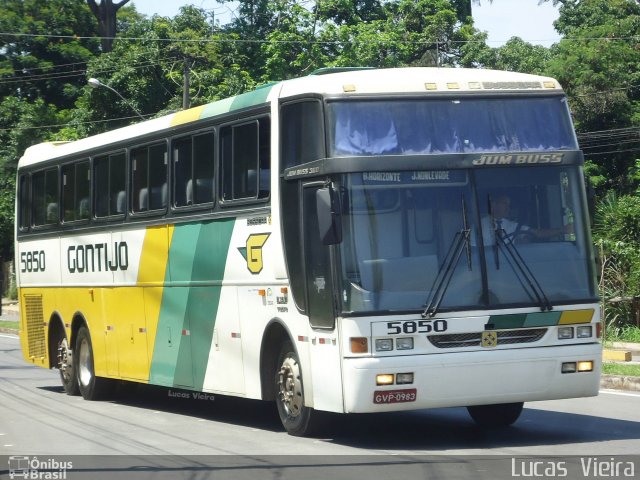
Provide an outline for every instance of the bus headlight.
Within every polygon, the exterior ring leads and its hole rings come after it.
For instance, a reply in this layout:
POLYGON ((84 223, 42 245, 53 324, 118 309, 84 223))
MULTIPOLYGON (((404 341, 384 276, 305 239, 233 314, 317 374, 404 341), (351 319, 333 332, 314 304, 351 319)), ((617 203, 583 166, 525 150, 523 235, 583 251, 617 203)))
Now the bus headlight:
POLYGON ((574 332, 573 327, 559 327, 558 330, 558 339, 562 340, 567 339, 572 339, 574 336, 574 332))
POLYGON ((397 338, 396 341, 396 349, 399 350, 410 350, 414 348, 414 341, 412 337, 407 337, 405 338, 397 338))
POLYGON ((589 326, 581 326, 577 327, 577 338, 590 338, 592 335, 592 328, 589 324, 589 326))
POLYGON ((393 350, 393 340, 389 338, 385 338, 381 339, 376 339, 375 342, 375 347, 376 351, 380 352, 391 351, 393 350))

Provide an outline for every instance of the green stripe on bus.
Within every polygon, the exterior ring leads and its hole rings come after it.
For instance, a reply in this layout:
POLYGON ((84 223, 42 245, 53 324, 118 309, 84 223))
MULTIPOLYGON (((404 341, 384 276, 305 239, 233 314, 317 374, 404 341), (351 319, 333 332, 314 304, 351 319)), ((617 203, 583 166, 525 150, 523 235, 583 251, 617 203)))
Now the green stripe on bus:
POLYGON ((220 298, 221 286, 191 286, 188 282, 222 282, 232 232, 235 219, 180 225, 175 227, 169 252, 168 266, 165 282, 186 282, 187 286, 164 287, 157 332, 150 374, 150 383, 173 386, 202 388, 212 341, 216 315, 220 298))
POLYGON ((531 313, 527 315, 525 322, 523 326, 528 327, 554 326, 558 324, 560 317, 562 312, 541 312, 537 313, 531 313))
POLYGON ((493 324, 493 329, 498 329, 521 328, 526 320, 526 314, 511 314, 509 315, 492 315, 489 320, 488 324, 493 324))
POLYGON ((492 315, 489 320, 488 324, 492 324, 494 329, 499 329, 522 328, 530 327, 553 326, 557 325, 560 319, 562 312, 539 312, 535 313, 500 315, 492 315))

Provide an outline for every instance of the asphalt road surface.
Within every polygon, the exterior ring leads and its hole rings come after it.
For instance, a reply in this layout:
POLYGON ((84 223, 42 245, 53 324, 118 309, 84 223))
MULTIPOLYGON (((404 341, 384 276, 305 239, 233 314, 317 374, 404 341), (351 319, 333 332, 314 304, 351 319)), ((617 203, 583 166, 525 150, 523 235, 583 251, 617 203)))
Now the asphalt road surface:
POLYGON ((43 459, 74 455, 75 467, 65 478, 107 478, 95 475, 108 473, 109 478, 133 478, 129 459, 162 459, 182 466, 177 470, 153 469, 154 478, 355 478, 402 478, 397 462, 408 468, 406 478, 460 478, 509 478, 527 473, 528 465, 513 464, 514 457, 562 458, 572 456, 578 479, 578 463, 588 458, 614 463, 624 460, 621 468, 635 462, 634 477, 640 476, 640 457, 623 457, 640 453, 640 394, 603 390, 598 397, 529 403, 515 426, 504 430, 486 431, 475 426, 463 407, 390 414, 336 416, 329 432, 323 438, 295 438, 283 432, 273 403, 210 395, 194 398, 191 392, 147 386, 135 386, 124 389, 108 401, 92 402, 66 395, 61 388, 57 371, 33 367, 23 361, 17 337, 0 333, 0 478, 8 478, 4 457, 36 456, 43 459), (305 471, 271 470, 257 472, 229 466, 244 462, 270 466, 276 457, 298 464, 304 458, 305 471), (324 471, 309 467, 316 463, 349 464, 352 473, 324 471), (102 467, 80 469, 78 465, 105 454, 112 469, 107 472, 102 467), (422 465, 416 473, 416 459, 436 459, 444 471, 430 469, 427 476, 422 465), (478 464, 478 458, 501 461, 504 472, 497 474, 485 463, 478 464), (206 458, 214 459, 218 469, 213 472, 204 467, 194 468, 194 463, 207 464, 206 458), (459 471, 451 465, 464 464, 459 471), (229 467, 219 471, 221 463, 229 467), (120 462, 123 468, 112 467, 120 462))

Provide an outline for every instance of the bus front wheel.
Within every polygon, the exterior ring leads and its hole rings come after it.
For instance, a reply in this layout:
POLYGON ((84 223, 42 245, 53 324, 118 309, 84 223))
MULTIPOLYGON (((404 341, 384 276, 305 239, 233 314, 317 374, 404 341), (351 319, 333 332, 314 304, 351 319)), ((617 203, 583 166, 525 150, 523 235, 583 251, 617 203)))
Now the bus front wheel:
POLYGON ((73 359, 73 351, 70 349, 66 335, 59 340, 57 347, 57 364, 59 371, 62 385, 66 394, 74 396, 79 394, 78 380, 75 371, 73 359))
POLYGON ((471 406, 467 407, 468 412, 475 422, 480 426, 488 428, 497 428, 510 426, 518 419, 523 409, 524 402, 499 404, 471 406))
POLYGON ((86 326, 81 326, 77 335, 75 351, 73 357, 73 363, 78 381, 79 390, 82 396, 86 400, 98 400, 102 398, 107 394, 109 387, 109 380, 104 378, 96 377, 94 367, 94 359, 90 334, 86 326))
POLYGON ((286 430, 290 435, 301 436, 312 434, 316 429, 318 413, 311 408, 304 405, 304 395, 301 365, 297 354, 291 343, 287 342, 282 346, 278 359, 275 377, 276 404, 281 421, 286 430))

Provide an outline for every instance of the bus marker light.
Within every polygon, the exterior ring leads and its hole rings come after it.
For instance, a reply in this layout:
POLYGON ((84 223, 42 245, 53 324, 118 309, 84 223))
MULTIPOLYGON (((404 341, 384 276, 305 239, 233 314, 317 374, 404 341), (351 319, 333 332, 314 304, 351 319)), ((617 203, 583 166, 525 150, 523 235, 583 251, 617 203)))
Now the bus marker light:
POLYGON ((592 335, 592 328, 589 324, 589 326, 581 326, 577 327, 577 338, 590 338, 592 335))
POLYGON ((381 351, 389 351, 393 350, 393 340, 389 338, 384 338, 382 339, 376 339, 375 342, 375 347, 376 351, 380 352, 381 351))
POLYGON ((392 374, 379 374, 377 375, 376 376, 376 385, 380 386, 383 385, 392 385, 394 382, 394 375, 392 374))
POLYGON ((400 385, 401 384, 412 384, 414 381, 414 373, 410 372, 412 373, 400 373, 396 374, 396 384, 400 385))
POLYGON ((347 85, 343 85, 343 92, 348 93, 355 92, 356 90, 356 86, 351 84, 345 84, 347 85))
POLYGON ((266 290, 262 289, 261 289, 259 290, 258 291, 258 295, 264 297, 266 296, 266 290))
POLYGON ((562 367, 561 369, 562 373, 575 373, 577 368, 577 367, 575 362, 564 362, 566 363, 562 363, 562 367))
POLYGON ((555 82, 551 81, 544 81, 543 84, 545 88, 556 88, 556 86, 555 82))
POLYGON ((559 327, 558 330, 558 339, 563 340, 568 339, 572 339, 574 336, 573 327, 559 327))
POLYGON ((396 341, 396 349, 399 350, 410 350, 414 348, 414 339, 411 337, 407 337, 405 338, 397 338, 396 341))
POLYGON ((577 371, 580 372, 589 372, 593 371, 593 362, 591 361, 579 361, 577 364, 577 371))
POLYGON ((438 88, 436 83, 425 83, 425 89, 431 91, 437 90, 438 88))
POLYGON ((368 353, 368 339, 365 337, 351 337, 350 340, 351 353, 368 353))
POLYGON ((281 290, 280 290, 282 294, 287 295, 288 293, 288 288, 286 287, 282 287, 281 290))

